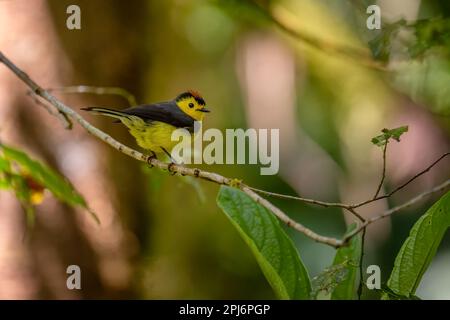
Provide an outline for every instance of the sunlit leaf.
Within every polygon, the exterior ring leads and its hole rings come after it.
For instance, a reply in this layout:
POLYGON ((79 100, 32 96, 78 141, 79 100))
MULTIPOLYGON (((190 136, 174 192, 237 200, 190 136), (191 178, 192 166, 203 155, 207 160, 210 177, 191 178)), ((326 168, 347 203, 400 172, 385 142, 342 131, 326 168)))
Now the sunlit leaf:
POLYGON ((26 178, 21 175, 11 172, 8 175, 8 180, 10 187, 14 192, 16 197, 19 201, 26 214, 27 222, 27 226, 30 228, 34 226, 35 212, 32 201, 32 193, 28 186, 26 178))
MULTIPOLYGON (((1 149, 5 158, 15 163, 20 166, 20 174, 25 178, 24 181, 29 181, 33 185, 26 184, 28 192, 33 189, 33 187, 41 186, 46 188, 52 192, 58 199, 72 206, 80 206, 88 210, 97 222, 99 221, 96 215, 88 207, 84 199, 73 187, 70 182, 50 168, 35 160, 31 159, 28 155, 21 151, 11 147, 2 144, 1 149)), ((32 199, 29 194, 27 199, 32 199)), ((38 191, 36 187, 34 191, 38 191)), ((23 190, 19 190, 21 193, 23 190)))
POLYGON ((9 172, 10 170, 10 162, 6 159, 0 156, 0 173, 5 172, 9 172))
POLYGON ((0 156, 0 189, 9 189, 11 188, 11 184, 8 178, 7 179, 7 175, 10 171, 10 162, 6 159, 0 156))
POLYGON ((0 179, 0 189, 10 189, 11 187, 10 183, 7 179, 1 178, 0 179))

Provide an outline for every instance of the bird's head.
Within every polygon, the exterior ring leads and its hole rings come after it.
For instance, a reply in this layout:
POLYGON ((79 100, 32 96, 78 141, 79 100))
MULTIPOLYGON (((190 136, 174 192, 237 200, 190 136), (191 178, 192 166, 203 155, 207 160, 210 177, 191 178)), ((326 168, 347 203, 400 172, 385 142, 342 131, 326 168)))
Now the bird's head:
POLYGON ((188 91, 183 93, 182 93, 175 98, 175 101, 177 105, 182 111, 190 116, 197 121, 202 121, 206 113, 211 111, 206 108, 206 104, 204 100, 200 95, 200 94, 194 91, 188 91))

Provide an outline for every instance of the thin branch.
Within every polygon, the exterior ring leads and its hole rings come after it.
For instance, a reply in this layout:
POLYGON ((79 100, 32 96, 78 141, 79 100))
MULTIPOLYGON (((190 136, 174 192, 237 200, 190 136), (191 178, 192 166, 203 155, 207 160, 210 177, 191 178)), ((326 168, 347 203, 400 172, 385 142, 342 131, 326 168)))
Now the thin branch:
POLYGON ((439 157, 439 158, 429 165, 424 169, 415 175, 405 182, 388 193, 388 194, 371 199, 360 202, 361 203, 350 204, 335 202, 329 202, 300 197, 291 195, 287 195, 268 191, 251 187, 252 190, 258 193, 266 195, 283 199, 287 199, 299 201, 324 207, 336 207, 346 209, 355 209, 366 205, 373 202, 390 197, 424 174, 430 170, 441 161, 450 155, 450 152, 447 152, 439 157))
POLYGON ((347 210, 356 217, 362 222, 365 222, 365 219, 358 213, 357 213, 355 209, 351 208, 344 208, 347 210))
POLYGON ((363 217, 352 208, 352 206, 347 204, 339 203, 326 202, 312 199, 299 197, 295 196, 281 194, 268 191, 252 187, 248 187, 252 190, 258 193, 263 194, 274 197, 285 199, 295 200, 310 204, 316 205, 328 208, 332 207, 336 207, 344 209, 348 211, 362 222, 365 221, 363 217))
POLYGON ((381 179, 374 196, 372 199, 372 200, 376 199, 383 185, 386 175, 386 159, 387 147, 389 142, 387 139, 385 145, 384 143, 383 152, 383 164, 382 175, 381 179))
POLYGON ((48 92, 35 83, 31 78, 8 59, 0 52, 0 62, 2 62, 12 71, 27 85, 32 89, 35 94, 43 98, 72 119, 77 122, 90 133, 119 151, 135 159, 149 164, 154 167, 182 175, 186 175, 213 182, 222 185, 234 186, 240 189, 256 202, 268 209, 276 216, 287 225, 300 232, 317 242, 329 245, 337 248, 343 245, 342 241, 337 239, 320 235, 316 233, 288 217, 285 213, 268 201, 260 196, 243 183, 236 183, 236 180, 225 177, 216 173, 204 171, 196 168, 190 168, 172 163, 165 163, 126 146, 92 125, 71 108, 61 102, 48 92))
POLYGON ((444 190, 450 187, 450 178, 441 184, 414 197, 408 201, 398 206, 392 208, 379 215, 366 220, 364 223, 344 237, 343 242, 347 242, 354 236, 360 232, 364 229, 369 225, 377 221, 390 216, 395 213, 404 209, 418 202, 424 198, 430 195, 444 190))
POLYGON ((241 185, 240 189, 256 202, 260 204, 265 207, 271 211, 282 221, 288 226, 293 228, 298 231, 304 234, 315 241, 318 242, 330 245, 336 248, 341 247, 343 243, 340 240, 322 236, 317 234, 295 221, 291 219, 279 209, 271 203, 254 192, 246 185, 241 185))
POLYGON ((399 186, 397 187, 387 194, 382 196, 379 196, 373 199, 367 200, 357 204, 351 205, 352 208, 356 208, 361 207, 369 203, 390 197, 408 185, 421 176, 426 173, 430 170, 441 161, 445 158, 450 155, 450 152, 448 152, 442 155, 436 160, 424 169, 399 186))
POLYGON ((45 89, 49 92, 75 93, 86 93, 100 95, 116 95, 121 97, 127 100, 130 106, 136 106, 137 102, 135 96, 128 91, 122 88, 118 87, 104 87, 92 86, 80 85, 78 86, 72 86, 52 88, 45 89))
POLYGON ((359 263, 359 273, 360 277, 358 287, 357 293, 358 297, 358 300, 361 300, 364 282, 363 269, 364 248, 365 244, 366 231, 366 227, 364 227, 363 230, 361 237, 361 253, 359 263))
POLYGON ((267 191, 265 190, 252 187, 248 187, 252 190, 258 193, 278 198, 285 199, 295 200, 303 202, 328 208, 333 207, 338 207, 340 208, 347 209, 351 207, 351 205, 335 202, 328 202, 312 199, 295 196, 291 195, 287 195, 274 192, 267 191))
POLYGON ((53 106, 45 101, 41 101, 38 97, 33 91, 29 90, 28 89, 27 94, 31 97, 32 97, 35 103, 43 107, 49 114, 59 118, 63 125, 65 129, 69 130, 72 129, 73 124, 72 124, 71 120, 67 117, 67 115, 54 108, 53 106))

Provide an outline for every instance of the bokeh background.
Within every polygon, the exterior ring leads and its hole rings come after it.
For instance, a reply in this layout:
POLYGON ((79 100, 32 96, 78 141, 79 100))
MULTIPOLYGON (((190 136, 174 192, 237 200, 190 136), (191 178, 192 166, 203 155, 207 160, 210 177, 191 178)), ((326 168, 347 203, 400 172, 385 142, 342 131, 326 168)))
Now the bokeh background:
MULTIPOLYGON (((415 58, 405 55, 400 41, 392 43, 386 72, 367 66, 361 59, 311 47, 278 27, 248 1, 159 0, 155 1, 67 0, 0 0, 0 50, 41 85, 50 88, 73 85, 116 86, 132 92, 140 103, 169 100, 186 89, 200 90, 212 112, 203 125, 207 128, 280 128, 280 173, 275 176, 259 176, 259 166, 223 165, 201 167, 243 180, 253 186, 273 191, 332 201, 354 202, 366 199, 374 193, 381 171, 381 150, 369 142, 383 128, 410 125, 401 142, 389 144, 386 189, 391 189, 425 167, 450 148, 450 63, 447 57, 434 53, 415 58), (71 3, 81 7, 81 30, 68 30, 66 9, 71 3)), ((57 169, 73 183, 103 222, 99 227, 84 211, 65 206, 48 194, 37 208, 36 225, 28 235, 25 214, 12 193, 0 191, 0 299, 81 299, 104 298, 175 299, 268 299, 275 298, 249 250, 215 203, 218 185, 169 175, 146 167, 107 146, 76 126, 70 132, 28 96, 24 85, 5 68, 0 65, 0 139, 27 152, 57 169), (66 289, 66 267, 71 264, 80 265, 82 272, 82 291, 66 289)), ((366 29, 368 1, 280 0, 260 1, 281 23, 330 43, 354 47, 369 53, 368 42, 380 33, 366 29)), ((413 207, 371 226, 367 232, 365 264, 378 264, 381 268, 384 282, 389 276, 396 254, 414 222, 437 199, 437 195, 413 207)), ((295 202, 272 200, 292 217, 319 233, 339 238, 350 220, 338 209, 323 209, 295 202)), ((384 0, 375 2, 381 6, 383 23, 450 16, 450 5, 446 0, 384 0)), ((447 234, 417 293, 421 298, 450 299, 450 238, 447 234)), ((447 179, 450 173, 449 160, 445 160, 394 197, 366 207, 362 212, 367 218, 447 179)), ((333 262, 334 250, 287 229, 294 240, 312 277, 333 262)), ((127 102, 119 97, 56 93, 58 97, 75 109, 85 106, 127 107, 127 102)), ((85 115, 88 120, 124 143, 137 147, 126 130, 107 119, 85 115)))

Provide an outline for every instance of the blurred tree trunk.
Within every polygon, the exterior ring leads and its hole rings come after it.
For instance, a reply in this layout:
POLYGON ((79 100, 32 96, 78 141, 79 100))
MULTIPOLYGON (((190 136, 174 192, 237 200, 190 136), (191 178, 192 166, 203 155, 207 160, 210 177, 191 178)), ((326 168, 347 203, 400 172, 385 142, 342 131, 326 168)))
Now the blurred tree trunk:
MULTIPOLYGON (((134 233, 145 235, 138 227, 148 225, 146 204, 134 201, 142 191, 139 166, 95 140, 75 124, 73 131, 65 131, 57 119, 50 116, 26 95, 26 89, 4 67, 0 71, 0 137, 3 142, 20 147, 62 172, 85 197, 102 222, 100 226, 96 225, 85 211, 64 206, 49 195, 37 209, 36 227, 27 234, 23 211, 13 196, 3 192, 0 195, 0 298, 128 298, 134 296, 132 260, 138 251, 140 239, 135 238, 134 233), (69 291, 66 287, 66 267, 72 264, 81 266, 82 290, 69 291), (131 212, 134 216, 120 216, 119 212, 131 212)), ((130 21, 144 21, 142 7, 145 3, 108 2, 92 1, 78 1, 82 14, 82 30, 67 30, 66 25, 66 8, 74 1, 31 1, 20 0, 0 2, 0 49, 44 87, 56 87, 75 84, 110 85, 125 87, 133 93, 139 93, 139 88, 143 87, 139 69, 146 62, 146 51, 138 50, 142 28, 137 24, 130 25, 130 21), (128 46, 135 50, 124 50, 128 46), (82 79, 90 79, 88 84, 82 79)), ((117 106, 126 103, 116 98, 83 97, 74 95, 60 97, 74 107, 93 103, 117 106)), ((115 129, 114 134, 124 141, 124 130, 115 129)))

